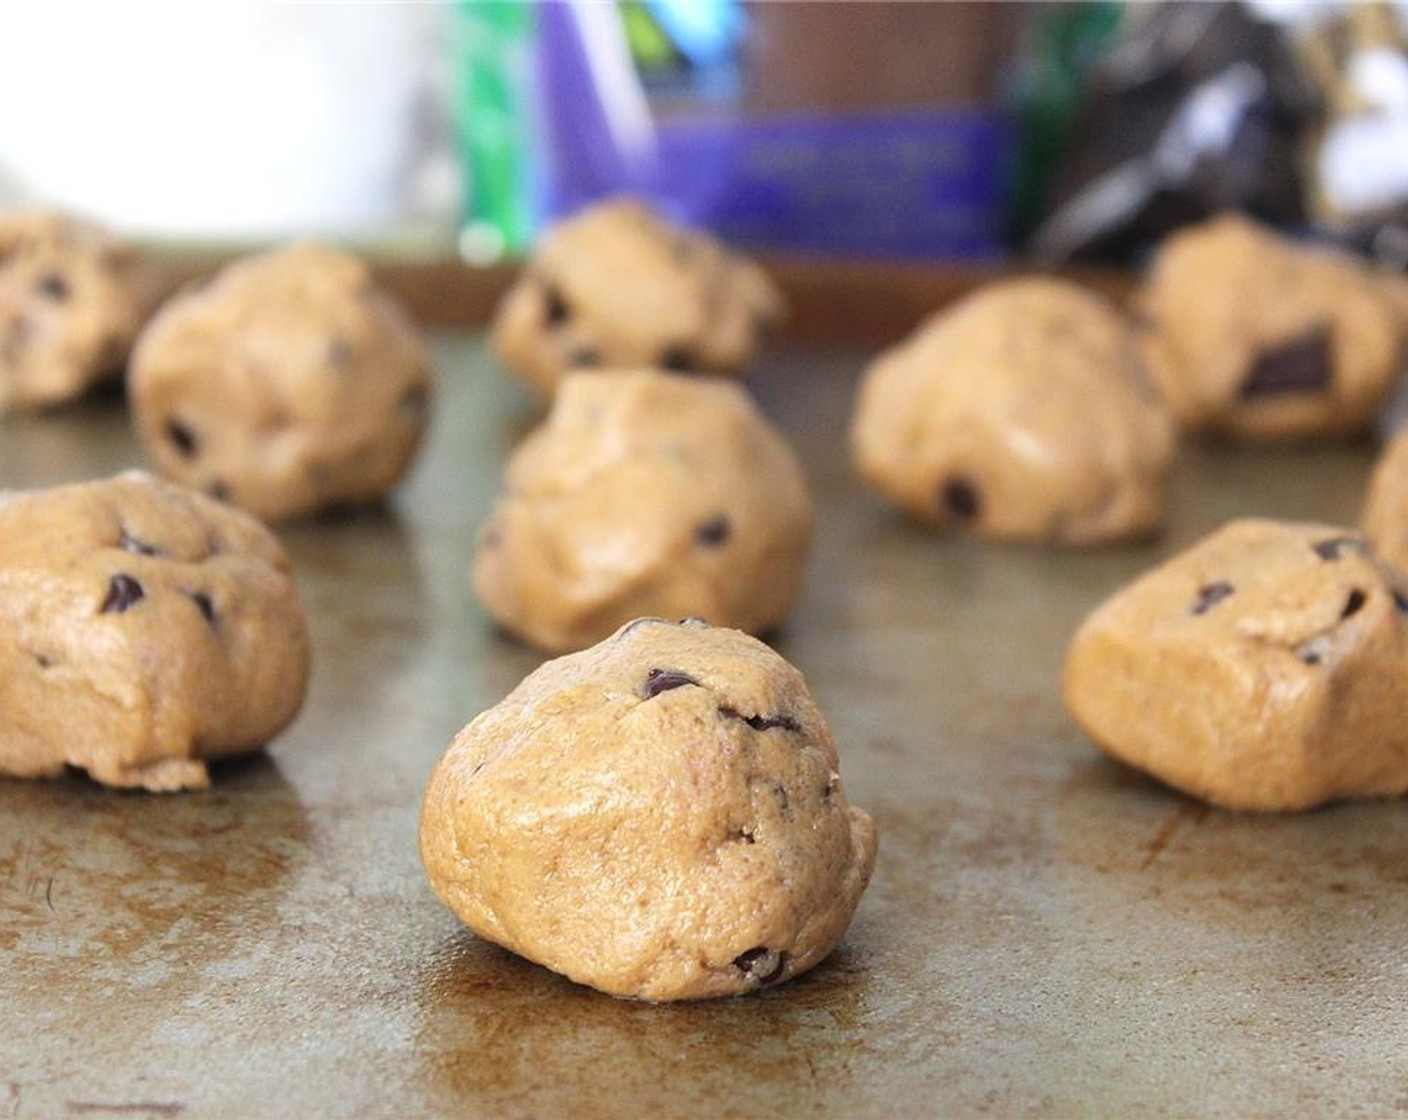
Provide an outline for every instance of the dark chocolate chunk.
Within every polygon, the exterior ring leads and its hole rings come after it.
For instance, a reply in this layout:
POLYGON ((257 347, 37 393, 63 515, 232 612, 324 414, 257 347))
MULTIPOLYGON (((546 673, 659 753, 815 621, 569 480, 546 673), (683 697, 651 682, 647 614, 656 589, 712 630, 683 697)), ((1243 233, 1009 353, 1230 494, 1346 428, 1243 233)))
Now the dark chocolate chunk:
POLYGON ((741 828, 732 830, 728 834, 727 839, 733 842, 740 842, 746 844, 753 844, 757 841, 753 830, 748 828, 741 828))
POLYGON ((945 481, 940 490, 940 501, 942 509, 950 515, 964 521, 974 520, 981 514, 981 500, 978 490, 970 480, 961 476, 954 476, 945 481))
POLYGON ((427 386, 423 383, 418 383, 407 390, 399 402, 399 406, 403 414, 415 419, 421 418, 426 412, 429 399, 429 392, 427 386))
POLYGON ((1335 561, 1341 558, 1345 551, 1352 551, 1361 554, 1367 553, 1367 546, 1362 538, 1354 536, 1343 536, 1324 540, 1313 544, 1312 548, 1321 559, 1328 561, 1335 561))
POLYGON ((586 368, 598 366, 601 360, 599 352, 591 347, 583 346, 575 349, 568 355, 568 363, 570 367, 586 368))
POLYGON ((228 501, 230 496, 230 490, 228 484, 219 479, 215 479, 208 482, 205 488, 208 495, 220 501, 228 501))
POLYGON ((780 729, 795 733, 802 731, 800 725, 794 718, 784 715, 765 716, 759 715, 745 716, 735 709, 728 707, 720 707, 718 712, 726 718, 741 720, 756 731, 765 731, 773 729, 780 729))
POLYGON ((199 452, 199 440, 193 431, 184 423, 174 418, 168 420, 165 425, 165 434, 183 456, 188 458, 193 457, 199 452))
POLYGON ((1330 387, 1332 370, 1331 331, 1327 326, 1320 326, 1281 345, 1261 352, 1239 389, 1239 397, 1243 400, 1287 394, 1323 392, 1330 387))
POLYGON ((1235 592, 1234 586, 1226 581, 1221 581, 1204 586, 1198 590, 1198 598, 1192 607, 1190 613, 1197 615, 1203 614, 1235 592))
POLYGON ((544 315, 545 323, 549 326, 556 326, 565 323, 571 316, 571 310, 559 288, 551 284, 545 284, 544 289, 544 315))
POLYGON ((201 612, 207 622, 214 626, 215 618, 215 611, 214 606, 209 596, 202 592, 190 592, 190 597, 201 612))
POLYGON ((111 577, 108 592, 101 607, 101 613, 123 613, 145 597, 143 586, 134 578, 126 574, 119 573, 111 577))
POLYGON ((1408 614, 1408 594, 1395 588, 1392 593, 1395 604, 1399 611, 1408 614))
POLYGON ((1360 611, 1368 599, 1365 592, 1356 588, 1351 590, 1341 613, 1341 620, 1349 618, 1360 611))
POLYGON ((44 654, 33 654, 34 658, 36 662, 41 669, 46 669, 52 667, 54 663, 52 658, 44 654))
POLYGON ((644 688, 645 699, 653 698, 663 692, 689 685, 699 685, 698 681, 690 675, 677 670, 653 668, 648 671, 644 688))
POLYGON ((773 983, 781 977, 786 965, 786 952, 762 947, 756 947, 746 951, 734 959, 733 965, 746 975, 761 985, 773 983))
POLYGON ((703 546, 710 547, 719 547, 727 541, 731 533, 731 522, 725 514, 719 514, 702 523, 696 528, 695 535, 696 542, 703 546))
POLYGON ((133 536, 123 529, 120 533, 119 547, 130 553, 149 556, 159 554, 157 549, 133 536))
POLYGON ((59 272, 49 272, 42 277, 36 286, 36 290, 47 298, 57 301, 63 301, 67 299, 70 293, 68 281, 59 272))
POLYGON ((661 368, 677 372, 692 372, 695 368, 695 362, 693 356, 687 347, 678 345, 668 347, 661 355, 659 362, 661 368))
POLYGON ((335 370, 343 370, 350 366, 354 355, 353 346, 343 337, 339 335, 333 337, 329 343, 327 359, 329 365, 335 370))

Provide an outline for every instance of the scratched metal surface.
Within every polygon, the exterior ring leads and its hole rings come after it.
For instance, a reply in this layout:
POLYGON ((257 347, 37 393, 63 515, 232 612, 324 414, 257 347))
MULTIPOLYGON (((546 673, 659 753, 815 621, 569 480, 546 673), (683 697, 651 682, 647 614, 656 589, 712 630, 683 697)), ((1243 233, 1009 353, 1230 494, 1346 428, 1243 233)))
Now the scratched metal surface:
MULTIPOLYGON (((444 390, 428 450, 409 486, 384 510, 283 530, 312 616, 317 666, 305 713, 265 756, 221 770, 210 793, 164 797, 111 793, 77 779, 48 784, 0 783, 0 1117, 151 1117, 1187 1115, 1408 1114, 1408 805, 1354 805, 1297 817, 1246 817, 1204 810, 1096 756, 1063 714, 1056 683, 1065 642, 1081 616, 1115 586, 1225 518, 1245 511, 1346 521, 1355 515, 1372 448, 1293 452, 1192 450, 1179 472, 1173 530, 1161 543, 1078 556, 979 545, 918 530, 886 512, 851 480, 840 448, 857 358, 777 356, 752 384, 801 449, 821 500, 818 541, 805 602, 776 643, 805 670, 835 727, 850 795, 875 814, 883 840, 878 872, 840 951, 807 977, 750 999, 660 1008, 612 1001, 564 982, 468 935, 423 883, 415 847, 417 800, 432 764, 458 726, 505 693, 538 659, 492 631, 470 597, 465 573, 475 524, 489 505, 504 455, 533 413, 468 337, 440 340, 444 390)), ((39 485, 100 474, 141 461, 116 400, 41 418, 0 422, 0 486, 39 485)))

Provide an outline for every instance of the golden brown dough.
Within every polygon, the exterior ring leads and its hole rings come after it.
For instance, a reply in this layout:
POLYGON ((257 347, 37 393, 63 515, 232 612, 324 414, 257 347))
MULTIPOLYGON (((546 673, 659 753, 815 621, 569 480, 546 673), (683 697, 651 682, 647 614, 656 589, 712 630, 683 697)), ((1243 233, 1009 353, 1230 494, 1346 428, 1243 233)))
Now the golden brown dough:
POLYGON ((129 384, 136 428, 154 464, 164 474, 275 521, 332 507, 365 503, 386 495, 408 469, 427 423, 433 387, 432 371, 423 345, 399 308, 374 286, 368 267, 348 253, 304 242, 237 261, 203 287, 171 299, 142 335, 133 361, 129 384))
POLYGON ((1080 546, 1148 534, 1163 520, 1165 480, 1174 450, 1171 419, 1146 378, 1129 324, 1107 301, 1072 284, 1046 278, 1024 278, 990 285, 937 315, 903 343, 880 356, 865 373, 851 429, 852 451, 861 476, 912 515, 933 523, 963 527, 985 537, 1080 546))
POLYGON ((1408 786, 1408 577, 1378 560, 1360 536, 1335 527, 1259 520, 1236 520, 1114 595, 1083 623, 1069 649, 1065 675, 1066 704, 1089 736, 1108 753, 1193 796, 1236 810, 1299 810, 1342 799, 1401 796, 1408 786))
POLYGON ((739 387, 725 381, 638 371, 571 374, 564 382, 547 420, 524 441, 508 463, 505 489, 482 532, 472 574, 475 593, 493 618, 528 642, 553 652, 584 648, 638 615, 689 616, 757 633, 782 621, 800 592, 811 535, 811 503, 802 470, 792 450, 739 387))
POLYGON ((138 471, 99 481, 0 497, 0 773, 18 777, 54 777, 72 764, 105 785, 165 791, 208 786, 206 760, 258 749, 292 720, 304 698, 309 656, 306 622, 286 556, 272 534, 249 515, 138 471))
POLYGON ((421 813, 421 855, 434 891, 475 932, 570 978, 614 995, 653 1000, 692 999, 748 992, 798 975, 821 961, 841 939, 873 870, 877 840, 870 816, 849 805, 839 780, 836 745, 799 672, 760 642, 736 631, 642 618, 594 648, 546 663, 459 733, 431 777, 421 813))
POLYGON ((783 303, 771 280, 755 263, 728 251, 707 235, 671 225, 637 200, 618 198, 594 205, 553 227, 544 235, 524 273, 508 291, 496 315, 491 337, 508 367, 543 396, 551 396, 563 375, 572 369, 650 367, 721 374, 738 372, 749 364, 764 333, 783 316, 783 303))
POLYGON ((0 411, 41 408, 74 399, 97 383, 117 377, 156 298, 158 285, 149 264, 138 250, 97 225, 58 212, 40 211, 0 215, 0 411))
POLYGON ((1176 233, 1160 250, 1137 302, 1150 334, 1151 368, 1181 425, 1189 431, 1207 431, 1260 440, 1342 435, 1366 429, 1378 415, 1399 373, 1405 325, 1389 285, 1365 264, 1349 256, 1292 242, 1242 217, 1231 215, 1176 233))

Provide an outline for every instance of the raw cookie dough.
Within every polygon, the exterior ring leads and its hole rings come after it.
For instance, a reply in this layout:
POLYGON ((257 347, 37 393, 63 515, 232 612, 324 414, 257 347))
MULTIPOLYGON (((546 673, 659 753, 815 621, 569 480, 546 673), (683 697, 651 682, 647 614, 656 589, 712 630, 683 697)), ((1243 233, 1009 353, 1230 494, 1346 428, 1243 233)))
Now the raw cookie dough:
POLYGON ((156 282, 141 253, 100 227, 59 213, 40 211, 0 215, 0 411, 48 407, 78 397, 95 384, 118 376, 156 295, 156 282))
POLYGON ((990 538, 1087 545, 1149 533, 1163 519, 1165 481, 1174 448, 1172 421, 1144 373, 1131 327, 1107 301, 1074 285, 1052 279, 1024 278, 991 285, 934 317, 908 340, 880 356, 864 375, 850 434, 858 472, 888 497, 923 521, 963 527, 990 538))
POLYGON ((1108 753, 1193 796, 1236 810, 1302 810, 1335 800, 1403 795, 1408 785, 1408 577, 1378 560, 1360 536, 1323 525, 1244 520, 1233 522, 1113 596, 1084 622, 1070 646, 1065 673, 1066 704, 1086 733, 1108 753))
POLYGON ((1136 304, 1147 327, 1152 370, 1178 419, 1186 430, 1216 432, 1255 440, 1348 434, 1365 428, 1377 417, 1401 369, 1404 323, 1388 285, 1367 264, 1328 250, 1299 245, 1238 216, 1227 216, 1176 234, 1161 248, 1136 304))
POLYGON ((762 643, 737 631, 641 618, 591 649, 546 663, 459 733, 431 776, 421 812, 421 854, 438 897, 478 934, 576 981, 614 995, 652 1000, 692 999, 749 992, 797 976, 822 960, 842 937, 871 874, 878 845, 871 817, 846 802, 832 736, 798 671, 762 643))
POLYGON ((1408 572, 1408 429, 1404 429, 1391 442, 1380 458, 1374 470, 1360 526, 1382 559, 1408 572))
POLYGON ((726 250, 709 236, 670 225, 638 201, 619 198, 592 206, 549 230, 537 246, 530 264, 502 301, 493 325, 493 342, 508 367, 543 395, 551 395, 564 374, 573 368, 652 367, 678 371, 735 373, 750 363, 761 337, 782 315, 782 300, 768 276, 755 264, 726 250))
POLYGON ((784 619, 801 589, 811 530, 811 505, 805 478, 794 453, 738 386, 720 380, 639 371, 573 374, 564 381, 548 419, 524 441, 508 463, 505 489, 481 535, 472 575, 475 592, 491 616, 512 632, 544 650, 559 652, 591 645, 637 615, 701 616, 713 623, 761 633, 784 619))
POLYGON ((249 515, 141 472, 129 472, 101 481, 0 496, 0 774, 30 778, 55 777, 71 764, 105 785, 167 791, 208 786, 205 760, 256 750, 291 722, 302 703, 310 658, 305 619, 284 553, 271 533, 249 515))
POLYGON ((374 286, 368 268, 353 255, 302 242, 235 262, 205 286, 170 300, 141 337, 131 366, 130 389, 137 429, 153 462, 164 474, 275 521, 324 509, 373 501, 391 491, 409 466, 427 421, 434 379, 424 348, 398 306, 374 286))

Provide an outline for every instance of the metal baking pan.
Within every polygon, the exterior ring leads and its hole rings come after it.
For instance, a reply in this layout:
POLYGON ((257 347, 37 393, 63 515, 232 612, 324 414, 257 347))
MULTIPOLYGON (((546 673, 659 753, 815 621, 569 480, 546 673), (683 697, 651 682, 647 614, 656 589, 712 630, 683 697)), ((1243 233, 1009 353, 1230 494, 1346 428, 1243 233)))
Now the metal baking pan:
MULTIPOLYGON (((105 791, 77 777, 53 783, 0 782, 0 1117, 368 1117, 1394 1115, 1408 1112, 1408 805, 1354 804, 1296 816, 1246 816, 1206 809, 1099 757, 1064 715, 1057 682, 1066 642, 1082 615, 1119 585, 1228 517, 1246 512, 1352 522, 1373 456, 1371 445, 1272 451, 1192 446, 1179 466, 1171 531, 1152 544, 1082 553, 987 545, 910 525, 861 488, 841 451, 861 355, 774 354, 749 383, 804 456, 818 496, 818 534, 805 599, 774 643, 804 670, 837 735, 849 795, 876 816, 882 843, 876 877, 840 950, 808 976, 748 998, 667 1007, 619 1002, 578 987, 475 938, 433 899, 415 850, 418 801, 430 768, 455 731, 538 664, 537 656, 493 630, 471 598, 466 577, 476 524, 491 504, 505 456, 534 413, 469 334, 438 340, 443 392, 425 454, 409 484, 382 509, 282 529, 312 618, 316 667, 305 712, 265 755, 221 767, 210 792, 161 797, 105 791)), ((39 487, 142 463, 119 401, 0 422, 0 487, 39 487)))

